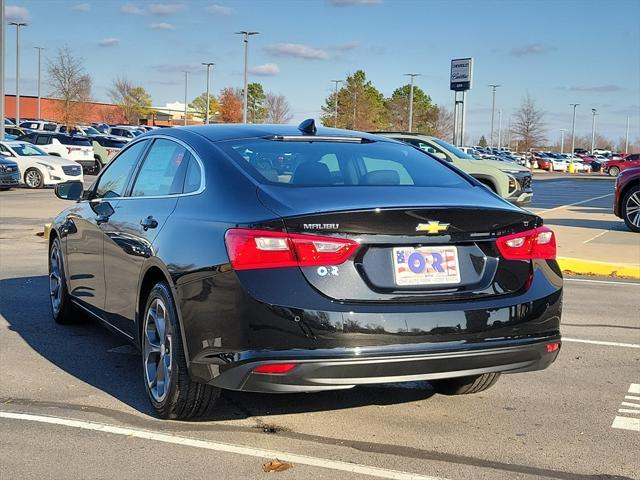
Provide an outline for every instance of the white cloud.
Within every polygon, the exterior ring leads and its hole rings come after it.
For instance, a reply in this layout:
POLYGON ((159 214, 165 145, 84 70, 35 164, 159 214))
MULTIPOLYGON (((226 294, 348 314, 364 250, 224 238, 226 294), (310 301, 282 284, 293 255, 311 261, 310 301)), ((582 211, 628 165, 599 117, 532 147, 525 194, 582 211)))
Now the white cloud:
POLYGON ((350 42, 334 46, 332 49, 343 52, 350 51, 360 47, 360 42, 355 41, 351 41, 353 42, 350 42))
POLYGON ((249 68, 249 73, 259 76, 273 76, 278 75, 280 71, 278 65, 274 63, 269 63, 260 65, 249 68))
POLYGON ((101 47, 112 47, 117 46, 120 44, 120 40, 117 38, 106 38, 99 41, 98 45, 101 47))
POLYGON ((365 6, 378 5, 382 3, 382 0, 329 0, 329 3, 334 6, 365 6))
POLYGON ((324 60, 330 58, 326 51, 301 44, 284 43, 282 44, 277 44, 266 47, 266 51, 273 55, 283 57, 294 57, 307 59, 324 60))
POLYGON ((524 46, 511 49, 510 54, 516 56, 521 56, 536 55, 551 52, 556 50, 556 48, 552 46, 545 45, 540 43, 536 43, 530 44, 524 46))
POLYGON ((77 4, 72 7, 72 10, 80 12, 89 12, 91 9, 91 5, 88 3, 79 3, 81 4, 77 4))
POLYGON ((214 15, 227 16, 231 15, 235 13, 235 10, 232 8, 216 4, 212 4, 207 7, 206 10, 209 14, 214 15))
POLYGON ((184 10, 186 6, 183 4, 149 4, 149 13, 153 15, 164 16, 168 16, 176 14, 184 10))
POLYGON ((144 10, 133 4, 129 3, 130 4, 124 4, 120 9, 121 12, 126 14, 133 15, 145 15, 145 14, 144 10))
POLYGON ((18 6, 10 5, 6 5, 5 10, 5 18, 7 22, 27 22, 31 19, 29 11, 26 8, 18 6))
POLYGON ((150 29, 151 28, 155 30, 174 30, 176 29, 175 25, 168 23, 163 22, 159 23, 154 23, 150 25, 150 29))

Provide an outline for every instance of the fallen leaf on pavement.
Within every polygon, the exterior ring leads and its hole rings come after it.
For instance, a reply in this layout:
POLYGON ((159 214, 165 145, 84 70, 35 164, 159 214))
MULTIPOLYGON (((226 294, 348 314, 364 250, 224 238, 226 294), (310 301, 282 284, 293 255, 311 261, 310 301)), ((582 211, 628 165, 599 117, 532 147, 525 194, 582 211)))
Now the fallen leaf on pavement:
POLYGON ((268 473, 275 472, 280 472, 285 471, 293 467, 292 463, 287 462, 283 462, 276 459, 276 460, 266 463, 262 465, 263 470, 268 473))

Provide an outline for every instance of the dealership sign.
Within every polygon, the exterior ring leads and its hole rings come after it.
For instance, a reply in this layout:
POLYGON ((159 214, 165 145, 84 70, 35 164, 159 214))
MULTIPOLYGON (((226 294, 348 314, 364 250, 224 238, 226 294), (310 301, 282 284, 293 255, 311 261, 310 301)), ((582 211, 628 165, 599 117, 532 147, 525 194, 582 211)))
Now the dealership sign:
POLYGON ((466 91, 471 89, 472 83, 473 58, 463 58, 461 59, 455 59, 451 61, 450 89, 456 91, 466 91))

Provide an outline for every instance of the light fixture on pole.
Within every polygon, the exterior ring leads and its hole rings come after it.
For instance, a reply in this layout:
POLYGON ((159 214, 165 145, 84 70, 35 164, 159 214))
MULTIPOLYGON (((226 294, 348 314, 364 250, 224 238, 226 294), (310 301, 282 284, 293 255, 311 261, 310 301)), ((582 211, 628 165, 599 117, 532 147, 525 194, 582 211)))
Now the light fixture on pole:
POLYGON ((334 128, 337 128, 338 114, 338 85, 344 81, 341 80, 330 80, 335 84, 334 105, 334 128))
POLYGON ((560 153, 563 154, 564 154, 564 135, 567 130, 568 129, 560 129, 561 135, 561 146, 560 153))
POLYGON ((571 152, 571 156, 572 160, 574 158, 575 150, 575 130, 576 112, 576 108, 581 104, 574 103, 572 104, 568 104, 573 107, 573 111, 572 132, 572 137, 571 152))
POLYGON ((259 32, 253 31, 240 31, 234 33, 245 36, 243 40, 245 49, 244 52, 244 78, 243 101, 243 123, 247 124, 248 100, 248 49, 249 37, 255 35, 259 34, 259 32))
POLYGON ((188 125, 187 117, 188 99, 188 71, 184 71, 185 77, 184 103, 185 104, 184 109, 184 126, 188 125))
POLYGON ((403 76, 410 76, 410 86, 409 109, 408 130, 411 134, 413 125, 413 105, 414 83, 414 77, 422 75, 415 73, 407 73, 403 76))
POLYGON ((37 113, 38 119, 42 119, 41 110, 41 52, 45 49, 45 47, 33 47, 38 50, 38 64, 37 97, 38 97, 37 102, 37 113))
POLYGON ((592 109, 592 134, 591 149, 591 153, 593 156, 593 152, 595 148, 595 133, 596 121, 597 109, 593 108, 592 109))
POLYGON ((16 27, 16 90, 15 107, 16 125, 19 125, 20 121, 20 55, 20 27, 27 26, 27 23, 19 22, 10 22, 8 24, 16 27))
POLYGON ((496 89, 500 87, 502 85, 498 84, 489 84, 491 85, 487 85, 492 88, 492 103, 491 124, 490 143, 490 147, 494 147, 494 125, 495 109, 495 105, 496 89))
POLYGON ((201 64, 207 68, 206 87, 206 107, 205 120, 205 124, 210 124, 210 73, 211 67, 215 65, 215 63, 210 62, 206 62, 201 64))

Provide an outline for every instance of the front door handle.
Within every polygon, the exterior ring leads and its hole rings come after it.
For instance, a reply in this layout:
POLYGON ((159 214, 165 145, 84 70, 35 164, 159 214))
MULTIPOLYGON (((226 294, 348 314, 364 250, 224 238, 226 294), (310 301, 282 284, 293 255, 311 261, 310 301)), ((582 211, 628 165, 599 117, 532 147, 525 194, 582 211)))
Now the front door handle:
POLYGON ((143 227, 144 231, 146 231, 150 228, 155 228, 158 226, 158 222, 151 215, 140 221, 140 225, 143 227))

